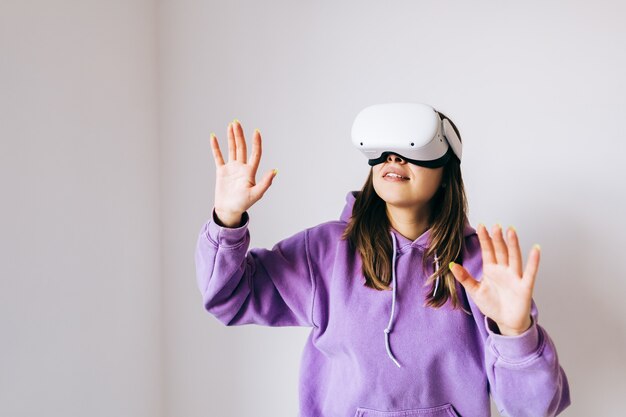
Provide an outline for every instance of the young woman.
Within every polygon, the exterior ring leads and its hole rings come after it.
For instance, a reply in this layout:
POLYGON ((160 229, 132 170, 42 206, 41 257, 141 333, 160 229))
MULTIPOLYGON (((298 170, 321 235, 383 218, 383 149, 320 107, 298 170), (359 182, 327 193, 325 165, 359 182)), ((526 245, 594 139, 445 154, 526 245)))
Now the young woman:
MULTIPOLYGON (((348 193, 340 219, 311 227, 277 243, 271 250, 258 248, 249 250, 248 210, 269 188, 277 172, 269 170, 257 184, 255 178, 262 151, 260 131, 255 130, 250 161, 241 124, 236 120, 228 125, 228 163, 224 160, 215 134, 210 137, 216 168, 215 200, 212 215, 199 232, 195 257, 197 280, 206 310, 226 325, 308 326, 312 328, 302 355, 299 391, 300 417, 333 417, 490 416, 490 393, 503 416, 555 416, 570 404, 568 382, 551 339, 538 322, 538 313, 532 295, 541 250, 535 245, 524 268, 515 228, 506 229, 506 241, 500 226, 493 226, 492 237, 482 224, 476 230, 469 225, 459 157, 453 153, 443 166, 433 168, 414 164, 398 153, 388 152, 374 164, 361 191, 348 193)), ((459 138, 459 131, 444 114, 437 112, 442 121, 447 118, 459 138)))

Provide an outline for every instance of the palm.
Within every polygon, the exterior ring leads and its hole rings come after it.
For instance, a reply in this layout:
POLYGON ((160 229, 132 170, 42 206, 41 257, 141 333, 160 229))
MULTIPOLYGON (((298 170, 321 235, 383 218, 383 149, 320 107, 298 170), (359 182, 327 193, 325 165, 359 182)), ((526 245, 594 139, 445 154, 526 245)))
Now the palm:
POLYGON ((250 166, 241 163, 237 161, 234 161, 217 168, 216 173, 216 183, 215 194, 221 205, 229 207, 241 207, 239 208, 249 207, 256 201, 254 193, 252 191, 255 185, 255 174, 250 166))
POLYGON ((531 252, 525 271, 522 273, 522 258, 516 232, 511 228, 508 232, 508 243, 503 240, 502 231, 498 226, 494 228, 494 236, 493 241, 484 226, 479 224, 478 233, 481 246, 483 262, 483 271, 481 281, 475 280, 466 269, 459 265, 452 268, 453 275, 459 280, 482 313, 497 323, 502 333, 518 334, 526 330, 530 325, 530 314, 533 288, 539 261, 539 250, 537 246, 531 252))
POLYGON ((474 292, 473 299, 483 314, 491 318, 497 323, 501 323, 505 324, 510 328, 519 329, 523 328, 527 312, 530 313, 532 289, 513 272, 510 268, 495 264, 488 264, 483 266, 483 273, 478 290, 474 292))

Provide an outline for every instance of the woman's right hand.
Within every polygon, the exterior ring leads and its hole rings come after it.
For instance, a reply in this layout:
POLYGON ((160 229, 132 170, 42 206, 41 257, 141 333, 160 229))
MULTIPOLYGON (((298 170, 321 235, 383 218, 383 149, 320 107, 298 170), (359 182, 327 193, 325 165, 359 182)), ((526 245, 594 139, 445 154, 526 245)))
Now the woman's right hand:
POLYGON ((247 148, 241 124, 236 119, 228 125, 228 138, 229 158, 227 163, 225 163, 220 150, 216 135, 211 134, 211 145, 216 166, 216 180, 214 205, 215 213, 222 224, 227 227, 236 227, 240 224, 242 214, 262 197, 271 184, 277 172, 276 170, 269 170, 257 185, 255 179, 262 152, 261 136, 259 131, 255 130, 253 139, 252 152, 249 163, 247 160, 247 148))

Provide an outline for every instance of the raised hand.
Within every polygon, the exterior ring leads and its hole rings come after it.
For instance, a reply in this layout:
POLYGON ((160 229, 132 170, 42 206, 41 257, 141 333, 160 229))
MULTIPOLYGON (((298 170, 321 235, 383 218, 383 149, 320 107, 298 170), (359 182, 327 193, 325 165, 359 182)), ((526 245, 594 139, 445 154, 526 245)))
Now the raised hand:
POLYGON ((255 179, 262 152, 262 144, 260 132, 255 130, 253 139, 252 152, 248 163, 247 158, 247 148, 241 124, 236 119, 228 125, 228 137, 229 159, 225 164, 216 135, 211 134, 211 145, 216 166, 216 181, 214 206, 216 215, 224 226, 235 227, 239 225, 242 214, 264 195, 271 184, 277 172, 276 170, 269 170, 257 185, 255 179))
POLYGON ((505 242, 499 225, 494 226, 492 230, 494 236, 492 240, 484 225, 480 224, 477 231, 481 247, 483 263, 483 272, 481 281, 476 281, 463 266, 455 263, 450 263, 450 268, 454 276, 462 285, 483 314, 495 321, 502 335, 512 336, 520 334, 527 330, 532 324, 530 316, 532 295, 540 257, 540 249, 538 245, 533 246, 525 268, 522 273, 522 258, 517 233, 512 227, 507 230, 507 242, 505 242))

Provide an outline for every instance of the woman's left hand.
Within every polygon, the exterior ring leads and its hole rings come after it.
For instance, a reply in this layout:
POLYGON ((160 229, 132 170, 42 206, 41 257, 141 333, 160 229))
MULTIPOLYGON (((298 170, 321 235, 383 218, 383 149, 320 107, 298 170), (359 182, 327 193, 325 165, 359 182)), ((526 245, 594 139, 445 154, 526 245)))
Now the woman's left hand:
POLYGON ((515 229, 511 227, 507 230, 507 242, 504 241, 501 227, 497 224, 492 230, 493 240, 483 224, 479 224, 477 231, 482 251, 483 267, 482 281, 478 281, 462 266, 455 263, 450 263, 450 269, 457 280, 462 284, 466 291, 484 315, 490 318, 497 324, 501 334, 507 336, 514 336, 525 332, 532 324, 530 313, 531 309, 532 295, 540 257, 540 249, 538 245, 534 245, 531 251, 525 268, 522 273, 522 258, 518 239, 515 229))

